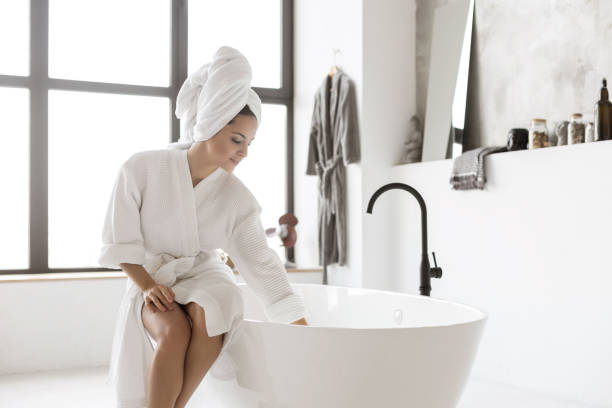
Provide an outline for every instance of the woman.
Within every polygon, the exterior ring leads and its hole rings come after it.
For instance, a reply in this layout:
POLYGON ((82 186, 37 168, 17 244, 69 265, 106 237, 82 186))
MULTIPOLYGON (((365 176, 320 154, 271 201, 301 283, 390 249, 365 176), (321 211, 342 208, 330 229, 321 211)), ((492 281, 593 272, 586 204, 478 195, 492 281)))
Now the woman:
POLYGON ((286 323, 306 324, 302 298, 293 292, 280 259, 268 245, 259 217, 261 209, 252 194, 231 172, 247 156, 249 144, 253 142, 261 117, 261 100, 250 87, 251 69, 245 57, 231 47, 221 47, 215 54, 212 62, 203 66, 185 81, 178 94, 176 114, 181 119, 181 138, 168 149, 137 153, 125 162, 120 170, 107 212, 103 233, 103 245, 99 263, 107 267, 121 267, 129 277, 116 328, 108 382, 115 383, 119 407, 183 407, 215 361, 222 355, 244 317, 242 296, 230 270, 220 259, 216 250, 221 247, 231 256, 247 284, 264 303, 269 320, 286 323))

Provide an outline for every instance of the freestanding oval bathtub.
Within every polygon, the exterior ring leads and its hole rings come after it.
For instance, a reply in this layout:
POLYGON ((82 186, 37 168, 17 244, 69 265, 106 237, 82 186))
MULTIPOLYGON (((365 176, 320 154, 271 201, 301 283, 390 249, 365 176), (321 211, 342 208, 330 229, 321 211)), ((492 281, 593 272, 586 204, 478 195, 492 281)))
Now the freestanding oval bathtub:
POLYGON ((291 284, 295 291, 303 296, 307 310, 308 327, 267 322, 261 305, 247 285, 241 284, 245 302, 245 318, 227 351, 234 365, 234 376, 224 379, 209 372, 192 398, 189 407, 274 408, 362 408, 381 407, 450 408, 457 404, 470 372, 486 319, 484 313, 472 307, 428 297, 376 290, 312 284, 291 284))

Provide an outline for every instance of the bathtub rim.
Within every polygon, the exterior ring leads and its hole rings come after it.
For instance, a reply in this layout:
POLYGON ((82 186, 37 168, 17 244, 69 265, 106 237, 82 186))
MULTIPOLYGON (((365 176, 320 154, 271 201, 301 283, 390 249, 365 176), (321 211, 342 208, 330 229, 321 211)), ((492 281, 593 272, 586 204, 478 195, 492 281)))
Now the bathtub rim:
MULTIPOLYGON (((455 306, 471 310, 473 312, 480 315, 480 317, 465 322, 433 325, 423 325, 408 327, 391 327, 373 328, 342 327, 322 326, 310 325, 306 326, 302 325, 297 325, 290 323, 274 322, 251 319, 243 318, 245 323, 261 326, 275 326, 280 325, 294 327, 298 329, 350 330, 369 331, 406 330, 455 327, 479 323, 486 324, 488 317, 487 313, 471 305, 435 297, 419 295, 387 290, 355 287, 309 283, 290 283, 291 288, 306 286, 315 287, 323 286, 331 288, 365 290, 365 291, 385 294, 398 295, 411 298, 427 298, 426 300, 455 306)), ((246 283, 236 283, 240 287, 246 287, 250 289, 246 283)))

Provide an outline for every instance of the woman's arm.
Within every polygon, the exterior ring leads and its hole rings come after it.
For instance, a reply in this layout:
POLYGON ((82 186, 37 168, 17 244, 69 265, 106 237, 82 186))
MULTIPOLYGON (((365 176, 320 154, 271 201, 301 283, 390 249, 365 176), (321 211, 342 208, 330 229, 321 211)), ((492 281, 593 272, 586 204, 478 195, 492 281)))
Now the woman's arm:
POLYGON ((102 232, 102 246, 98 262, 101 266, 114 269, 119 267, 120 263, 127 263, 141 265, 145 263, 145 255, 144 240, 140 220, 140 208, 142 204, 141 184, 137 180, 138 171, 131 159, 123 164, 119 171, 107 209, 102 232))
MULTIPOLYGON (((295 321, 290 324, 301 325, 308 325, 307 320, 306 322, 305 318, 301 318, 301 319, 295 321)), ((233 262, 229 256, 227 256, 226 264, 233 270, 234 270, 235 266, 233 262)))
POLYGON ((241 276, 259 299, 263 303, 266 315, 270 321, 286 323, 299 322, 306 315, 304 302, 301 296, 294 292, 288 280, 287 273, 278 255, 268 246, 266 236, 260 220, 260 207, 253 205, 254 209, 243 216, 242 220, 235 225, 228 243, 227 252, 235 264, 241 276))
POLYGON ((157 284, 142 265, 126 263, 119 263, 121 268, 132 280, 142 291, 144 291, 152 286, 157 284))

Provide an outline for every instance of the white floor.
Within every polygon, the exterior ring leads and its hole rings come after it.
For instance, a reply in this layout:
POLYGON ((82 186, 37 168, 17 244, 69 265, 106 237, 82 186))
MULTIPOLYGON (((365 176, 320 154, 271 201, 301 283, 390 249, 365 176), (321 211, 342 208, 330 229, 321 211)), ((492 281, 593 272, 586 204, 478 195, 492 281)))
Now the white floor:
MULTIPOLYGON (((0 376, 0 408, 84 408, 106 408, 113 407, 112 391, 104 384, 107 368, 78 369, 48 372, 0 376)), ((518 389, 500 385, 478 381, 471 381, 466 388, 462 400, 457 408, 594 408, 590 406, 557 400, 544 396, 536 395, 518 389)))

